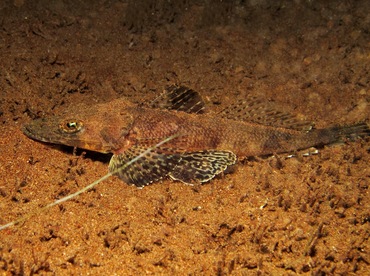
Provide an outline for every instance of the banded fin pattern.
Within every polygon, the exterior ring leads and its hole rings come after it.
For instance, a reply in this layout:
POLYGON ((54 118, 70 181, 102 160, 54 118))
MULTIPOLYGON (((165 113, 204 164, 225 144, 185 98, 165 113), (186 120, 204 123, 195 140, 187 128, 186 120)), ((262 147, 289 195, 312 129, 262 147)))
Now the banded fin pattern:
POLYGON ((235 154, 229 151, 205 150, 207 151, 200 151, 188 153, 181 154, 181 159, 173 171, 170 172, 169 175, 172 179, 181 181, 181 182, 189 184, 200 183, 206 182, 212 179, 217 175, 226 170, 228 166, 235 164, 237 159, 235 154))
POLYGON ((182 111, 188 113, 202 113, 205 107, 204 101, 203 100, 199 93, 184 86, 173 85, 168 87, 155 99, 149 104, 149 108, 154 108, 171 110, 182 111))
POLYGON ((112 156, 109 165, 109 172, 119 171, 115 175, 128 184, 132 184, 139 188, 140 188, 157 181, 168 175, 169 172, 173 170, 178 163, 180 159, 179 155, 175 153, 173 154, 168 154, 167 152, 163 152, 160 148, 156 148, 144 155, 134 163, 127 167, 121 170, 119 168, 123 166, 135 157, 140 155, 147 150, 147 147, 139 146, 133 146, 122 154, 112 156))
POLYGON ((313 123, 302 120, 298 118, 294 115, 287 112, 278 111, 282 108, 280 108, 274 104, 270 102, 266 104, 266 101, 254 96, 249 95, 246 99, 243 99, 228 107, 221 111, 219 115, 223 118, 239 121, 253 122, 259 124, 270 126, 292 129, 305 132, 310 131, 313 127, 313 123))

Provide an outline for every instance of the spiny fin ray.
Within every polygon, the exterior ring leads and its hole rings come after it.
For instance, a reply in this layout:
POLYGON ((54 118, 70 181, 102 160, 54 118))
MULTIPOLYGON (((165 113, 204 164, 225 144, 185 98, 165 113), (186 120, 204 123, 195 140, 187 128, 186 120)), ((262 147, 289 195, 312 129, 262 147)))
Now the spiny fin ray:
POLYGON ((181 111, 189 113, 202 113, 205 107, 204 101, 203 100, 199 93, 193 90, 183 86, 172 85, 168 87, 155 99, 150 103, 149 102, 149 107, 154 108, 181 111))

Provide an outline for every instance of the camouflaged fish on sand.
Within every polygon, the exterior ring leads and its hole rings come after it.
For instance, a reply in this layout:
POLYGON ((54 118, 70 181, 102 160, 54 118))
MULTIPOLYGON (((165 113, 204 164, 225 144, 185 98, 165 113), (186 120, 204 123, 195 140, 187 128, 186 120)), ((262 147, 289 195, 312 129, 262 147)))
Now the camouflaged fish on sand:
POLYGON ((34 120, 23 128, 24 133, 31 138, 44 142, 60 144, 105 153, 113 153, 109 166, 109 171, 113 172, 126 183, 142 187, 166 177, 192 184, 205 182, 210 180, 241 159, 248 157, 290 152, 334 143, 346 139, 369 136, 370 132, 368 125, 364 123, 347 126, 336 126, 323 129, 314 129, 311 123, 302 121, 290 114, 278 111, 273 105, 252 97, 240 101, 217 114, 205 113, 203 100, 197 92, 182 86, 170 86, 159 97, 149 104, 141 106, 137 106, 124 99, 117 100, 59 116, 34 120), (149 148, 174 135, 177 136, 159 147, 155 147, 135 162, 121 169, 128 161, 143 153, 149 148))

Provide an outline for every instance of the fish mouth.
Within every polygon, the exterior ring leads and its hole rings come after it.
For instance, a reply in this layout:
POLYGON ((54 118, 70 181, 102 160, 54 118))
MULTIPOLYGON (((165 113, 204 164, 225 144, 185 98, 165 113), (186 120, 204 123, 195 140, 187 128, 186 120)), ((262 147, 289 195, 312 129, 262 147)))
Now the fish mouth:
POLYGON ((46 119, 42 118, 40 119, 36 119, 25 125, 22 128, 23 133, 28 137, 34 140, 48 143, 59 144, 70 146, 76 146, 76 143, 79 139, 78 135, 74 133, 63 133, 60 129, 59 124, 60 120, 57 118, 50 118, 46 119))
POLYGON ((36 119, 25 125, 22 128, 23 133, 28 137, 32 139, 40 142, 56 144, 74 147, 104 153, 110 153, 110 148, 103 147, 102 143, 98 141, 94 141, 90 139, 81 137, 84 132, 83 130, 78 132, 65 132, 61 130, 61 126, 59 118, 49 118, 45 119, 41 118, 42 119, 36 119))
POLYGON ((22 127, 22 132, 28 137, 34 140, 50 143, 56 143, 55 139, 55 135, 51 129, 52 125, 51 127, 50 121, 48 121, 44 119, 37 119, 27 124, 22 127))

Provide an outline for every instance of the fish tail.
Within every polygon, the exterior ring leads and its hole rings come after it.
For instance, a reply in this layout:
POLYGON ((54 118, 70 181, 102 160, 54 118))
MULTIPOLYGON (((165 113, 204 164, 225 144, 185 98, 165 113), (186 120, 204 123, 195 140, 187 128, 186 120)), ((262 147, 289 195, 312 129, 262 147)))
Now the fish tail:
POLYGON ((348 140, 353 141, 359 138, 364 138, 370 136, 370 130, 369 126, 365 123, 356 123, 358 124, 343 126, 336 126, 328 129, 328 131, 332 133, 332 137, 334 138, 332 142, 334 143, 337 142, 343 142, 344 140, 348 140))

